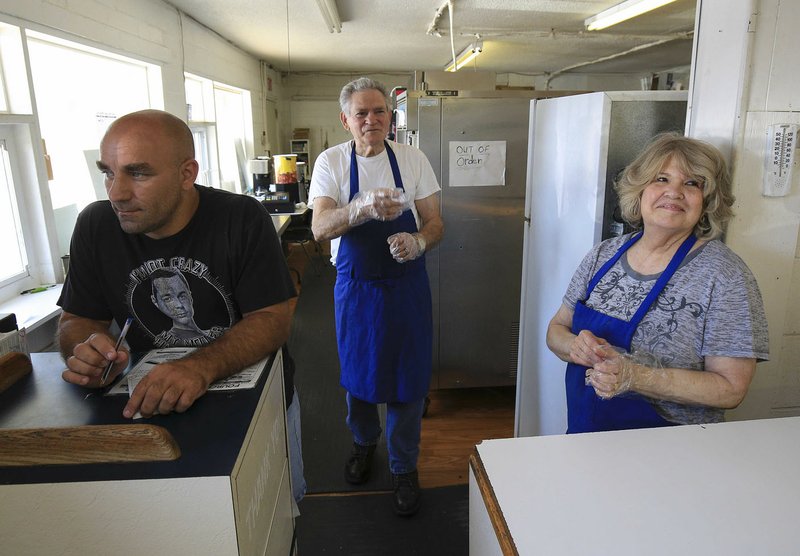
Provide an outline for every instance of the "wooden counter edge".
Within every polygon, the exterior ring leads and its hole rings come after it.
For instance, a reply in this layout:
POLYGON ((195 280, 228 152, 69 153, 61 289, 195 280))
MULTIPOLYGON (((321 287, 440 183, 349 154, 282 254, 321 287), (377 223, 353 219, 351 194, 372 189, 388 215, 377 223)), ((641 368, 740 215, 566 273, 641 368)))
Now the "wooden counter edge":
POLYGON ((120 424, 116 425, 92 425, 65 427, 0 430, 0 466, 18 466, 155 461, 175 460, 181 455, 180 449, 171 434, 163 427, 144 424, 120 424))
POLYGON ((9 388, 20 379, 32 372, 32 364, 29 358, 25 354, 18 352, 11 352, 0 356, 0 393, 9 388))
POLYGON ((469 458, 469 463, 475 477, 477 485, 487 509, 488 514, 501 548, 503 554, 507 556, 519 556, 519 554, 509 530, 501 509, 484 467, 476 446, 469 458))

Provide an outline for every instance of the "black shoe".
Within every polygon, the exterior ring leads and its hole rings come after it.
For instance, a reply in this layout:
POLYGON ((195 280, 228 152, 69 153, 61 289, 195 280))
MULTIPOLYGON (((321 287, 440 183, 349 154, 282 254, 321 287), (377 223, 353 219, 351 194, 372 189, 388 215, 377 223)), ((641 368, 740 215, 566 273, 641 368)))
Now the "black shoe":
POLYGON ((346 463, 344 472, 345 480, 351 484, 363 484, 369 477, 373 456, 376 447, 375 445, 365 446, 355 443, 354 442, 351 454, 346 463))
POLYGON ((410 516, 415 514, 420 508, 420 498, 421 494, 418 479, 418 474, 416 470, 409 473, 392 475, 392 480, 394 492, 394 509, 397 514, 403 516, 410 516))

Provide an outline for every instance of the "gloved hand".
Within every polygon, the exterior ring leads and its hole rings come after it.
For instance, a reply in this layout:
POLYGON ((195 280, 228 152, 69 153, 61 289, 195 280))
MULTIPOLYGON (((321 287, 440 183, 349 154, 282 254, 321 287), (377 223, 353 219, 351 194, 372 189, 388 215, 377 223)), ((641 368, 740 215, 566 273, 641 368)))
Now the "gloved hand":
MULTIPOLYGON (((592 386, 599 398, 609 399, 629 391, 648 386, 654 383, 660 366, 653 356, 639 352, 635 353, 619 353, 609 346, 602 346, 608 355, 586 372, 586 384, 592 386)), ((595 352, 602 357, 599 349, 595 352)))
POLYGON ((397 262, 402 263, 410 261, 419 257, 424 253, 426 246, 425 240, 420 233, 411 234, 406 232, 401 232, 392 235, 387 238, 391 255, 397 262))
POLYGON ((372 190, 359 191, 348 205, 349 216, 348 221, 351 228, 360 225, 369 220, 390 221, 398 218, 407 207, 407 201, 404 191, 398 188, 380 188, 372 190))

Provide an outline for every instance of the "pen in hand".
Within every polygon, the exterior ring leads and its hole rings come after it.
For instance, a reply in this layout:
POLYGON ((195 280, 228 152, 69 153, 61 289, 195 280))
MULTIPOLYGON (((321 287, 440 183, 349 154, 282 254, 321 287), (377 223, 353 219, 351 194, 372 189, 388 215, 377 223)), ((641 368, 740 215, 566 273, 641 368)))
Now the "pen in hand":
MULTIPOLYGON (((133 319, 132 317, 128 317, 122 329, 115 346, 115 352, 118 351, 127 334, 133 319)), ((100 386, 104 385, 108 378, 115 361, 109 361, 101 377, 100 386)))

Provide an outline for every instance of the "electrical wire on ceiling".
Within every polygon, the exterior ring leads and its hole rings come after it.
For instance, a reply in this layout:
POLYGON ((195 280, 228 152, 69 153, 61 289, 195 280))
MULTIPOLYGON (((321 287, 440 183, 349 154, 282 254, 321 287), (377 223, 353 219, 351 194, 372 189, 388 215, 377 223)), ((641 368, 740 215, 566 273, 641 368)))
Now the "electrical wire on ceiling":
MULTIPOLYGON (((440 38, 442 35, 438 27, 440 18, 443 15, 445 8, 448 12, 449 28, 449 32, 452 66, 458 69, 458 66, 454 40, 454 25, 453 21, 454 17, 454 0, 446 0, 437 10, 433 20, 429 26, 426 33, 440 38)), ((476 45, 482 36, 476 33, 469 33, 475 37, 476 45)))
POLYGON ((457 63, 456 59, 456 55, 454 46, 453 27, 453 5, 452 0, 448 0, 449 25, 450 29, 450 42, 452 59, 454 67, 457 63))
POLYGON ((287 73, 291 74, 291 65, 290 42, 290 35, 289 12, 289 0, 286 0, 286 22, 287 44, 287 73))
POLYGON ((180 46, 180 54, 181 68, 184 73, 186 71, 185 52, 185 39, 184 26, 183 19, 185 14, 180 10, 176 10, 178 15, 179 26, 180 46))
POLYGON ((452 4, 452 0, 445 0, 442 5, 438 8, 434 17, 425 34, 432 35, 438 37, 442 36, 438 28, 438 22, 442 15, 445 9, 451 9, 452 4))

